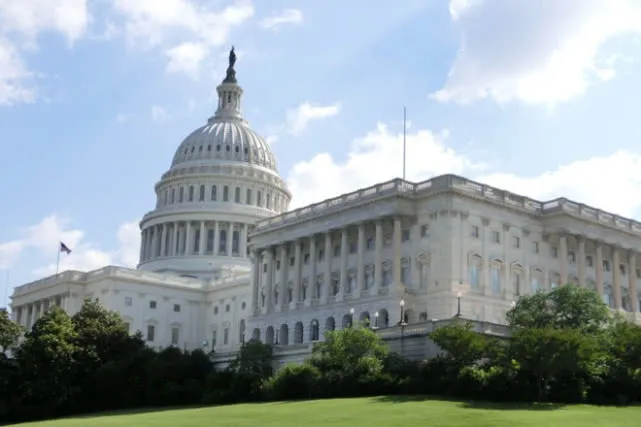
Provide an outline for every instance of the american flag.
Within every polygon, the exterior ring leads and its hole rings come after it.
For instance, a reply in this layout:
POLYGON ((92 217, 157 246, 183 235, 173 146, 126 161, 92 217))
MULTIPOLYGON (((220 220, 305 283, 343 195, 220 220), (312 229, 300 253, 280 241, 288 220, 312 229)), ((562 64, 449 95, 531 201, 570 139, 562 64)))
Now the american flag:
POLYGON ((71 250, 65 243, 61 242, 60 243, 60 252, 66 252, 64 253, 69 254, 72 252, 71 250))

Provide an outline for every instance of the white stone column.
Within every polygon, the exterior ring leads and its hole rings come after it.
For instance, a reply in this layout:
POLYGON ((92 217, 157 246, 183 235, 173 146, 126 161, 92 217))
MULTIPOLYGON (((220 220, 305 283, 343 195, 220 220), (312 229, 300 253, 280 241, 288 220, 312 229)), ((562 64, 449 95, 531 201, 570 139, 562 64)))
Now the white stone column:
POLYGON ((176 256, 178 253, 178 226, 178 222, 174 222, 173 225, 173 237, 171 240, 171 252, 172 256, 176 256))
POLYGON ((401 222, 400 218, 394 218, 393 241, 393 282, 395 287, 401 287, 401 237, 402 231, 401 226, 401 222))
POLYGON ((250 253, 250 259, 252 263, 252 273, 251 277, 252 283, 252 314, 256 313, 260 307, 259 296, 259 281, 261 253, 257 250, 250 253))
POLYGON ((267 314, 273 310, 274 301, 273 296, 273 283, 274 267, 275 263, 273 259, 273 250, 270 248, 263 253, 265 254, 264 259, 267 265, 266 280, 266 308, 265 306, 267 314))
POLYGON ((355 297, 359 297, 361 292, 364 288, 364 264, 365 242, 365 227, 363 223, 358 225, 357 244, 357 272, 356 289, 352 291, 355 292, 355 297))
POLYGON ((279 298, 277 310, 280 310, 282 306, 286 305, 288 288, 287 277, 288 264, 287 243, 280 245, 280 277, 279 281, 280 285, 279 290, 279 298))
POLYGON ((219 242, 220 242, 219 238, 220 230, 220 226, 219 221, 215 221, 214 226, 214 245, 212 254, 215 255, 213 256, 218 255, 219 251, 219 242))
POLYGON ((613 285, 614 307, 616 310, 621 309, 622 296, 621 283, 620 259, 619 252, 619 248, 613 246, 612 251, 613 265, 612 267, 614 283, 613 285))
POLYGON ((145 258, 145 253, 146 235, 146 231, 142 229, 141 233, 140 248, 139 258, 139 262, 143 262, 145 258))
POLYGON ((300 299, 300 289, 302 285, 302 249, 303 241, 298 240, 294 242, 295 249, 294 278, 293 302, 294 306, 300 299))
POLYGON ((595 268, 596 284, 597 289, 596 290, 602 300, 604 292, 603 269, 603 265, 602 244, 599 240, 595 242, 596 246, 595 250, 596 254, 596 258, 595 262, 596 262, 595 268))
POLYGON ((328 296, 332 295, 331 286, 332 281, 332 277, 331 260, 333 255, 332 250, 332 233, 330 229, 325 235, 325 247, 324 251, 325 255, 324 281, 322 289, 322 293, 321 302, 324 303, 327 301, 328 296))
POLYGON ((199 245, 198 252, 200 256, 204 255, 205 248, 207 243, 207 234, 205 226, 205 221, 201 221, 200 224, 200 228, 199 245))
POLYGON ((380 287, 382 283, 382 266, 383 258, 382 260, 383 242, 383 231, 382 224, 381 220, 378 220, 375 225, 375 249, 374 284, 372 289, 369 295, 377 295, 380 287))
POLYGON ((245 223, 242 225, 242 229, 240 234, 239 247, 239 255, 244 258, 248 257, 247 256, 247 252, 248 232, 248 225, 249 224, 245 223))
POLYGON ((191 222, 192 221, 187 221, 185 225, 185 246, 184 253, 185 255, 189 255, 193 253, 192 229, 191 222))
POLYGON ((633 249, 628 252, 628 266, 629 272, 628 276, 629 280, 628 291, 629 289, 630 305, 630 310, 634 313, 638 313, 639 309, 637 291, 636 261, 636 253, 633 249))
POLYGON ((567 236, 563 235, 559 237, 559 246, 560 268, 560 285, 566 285, 568 282, 568 259, 567 236))
POLYGON ((157 257, 158 243, 158 234, 159 234, 158 230, 158 226, 154 226, 153 229, 152 250, 152 256, 153 258, 157 257))
POLYGON ((317 275, 317 254, 316 235, 309 236, 310 248, 310 275, 308 281, 308 287, 305 301, 308 305, 315 296, 317 275))
POLYGON ((586 263, 585 242, 585 238, 582 236, 577 236, 576 238, 578 245, 578 259, 579 281, 579 287, 586 287, 586 263))
POLYGON ((341 231, 340 262, 340 278, 339 276, 340 284, 339 291, 337 296, 339 300, 343 298, 348 283, 347 264, 347 259, 349 250, 348 247, 348 228, 344 227, 341 231))
POLYGON ((162 224, 161 227, 162 231, 160 255, 162 257, 166 256, 166 249, 167 227, 168 229, 167 224, 162 224))
POLYGON ((232 247, 234 228, 234 223, 229 221, 228 226, 227 237, 226 246, 226 250, 227 256, 232 256, 232 247))

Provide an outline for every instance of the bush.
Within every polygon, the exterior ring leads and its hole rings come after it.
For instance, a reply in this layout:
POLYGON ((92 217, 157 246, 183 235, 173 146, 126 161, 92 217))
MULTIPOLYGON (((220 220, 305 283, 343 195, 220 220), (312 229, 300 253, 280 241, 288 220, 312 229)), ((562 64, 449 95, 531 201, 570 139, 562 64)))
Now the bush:
POLYGON ((281 400, 308 399, 319 396, 319 390, 321 374, 317 368, 307 363, 297 365, 292 364, 286 366, 271 377, 263 382, 262 387, 262 393, 264 397, 270 400, 281 400))

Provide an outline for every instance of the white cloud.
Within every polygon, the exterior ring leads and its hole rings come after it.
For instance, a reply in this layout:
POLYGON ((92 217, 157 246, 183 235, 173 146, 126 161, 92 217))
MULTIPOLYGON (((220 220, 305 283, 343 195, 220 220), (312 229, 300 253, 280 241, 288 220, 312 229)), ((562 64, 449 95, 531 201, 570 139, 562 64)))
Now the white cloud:
POLYGON ((125 123, 131 120, 134 116, 134 114, 132 113, 120 113, 116 115, 116 119, 115 119, 117 123, 125 123))
POLYGON ((301 24, 303 21, 303 15, 301 11, 297 9, 284 9, 280 14, 276 15, 263 19, 260 23, 261 26, 266 29, 276 29, 282 25, 293 24, 301 24))
POLYGON ((299 134, 306 128, 311 121, 323 119, 337 115, 340 111, 341 107, 339 103, 324 106, 320 105, 315 105, 308 102, 304 102, 296 108, 292 109, 287 112, 287 126, 290 132, 294 134, 299 134))
POLYGON ((32 102, 36 99, 37 91, 33 83, 34 73, 28 69, 21 54, 21 49, 37 47, 36 42, 38 36, 44 32, 62 33, 70 45, 83 36, 91 19, 87 9, 86 0, 25 0, 21 1, 9 0, 0 0, 0 105, 11 105, 17 103, 32 102))
MULTIPOLYGON (((515 193, 544 201, 558 197, 566 197, 617 214, 630 217, 641 212, 641 152, 617 151, 607 156, 576 161, 530 177, 521 177, 513 174, 489 171, 487 165, 474 161, 468 153, 459 152, 446 145, 449 134, 448 130, 437 133, 427 130, 418 130, 407 134, 407 180, 418 182, 445 173, 459 174, 515 193)), ((319 153, 309 160, 296 163, 290 171, 287 180, 294 197, 291 208, 299 207, 402 176, 402 133, 391 133, 384 124, 378 124, 376 129, 352 142, 344 160, 334 159, 330 153, 319 153)))
POLYGON ((223 9, 213 10, 212 6, 189 0, 139 0, 135 1, 125 0, 116 0, 114 4, 115 11, 124 18, 124 31, 130 45, 142 47, 161 47, 169 59, 168 72, 185 72, 192 77, 197 75, 202 62, 209 54, 209 50, 227 43, 231 29, 247 21, 255 13, 251 0, 239 0, 223 9))
POLYGON ((517 100, 525 103, 553 105, 583 94, 590 85, 613 78, 617 71, 600 53, 604 44, 618 36, 641 31, 641 3, 634 0, 586 0, 542 1, 520 0, 500 1, 478 0, 450 0, 450 16, 462 33, 461 47, 451 68, 445 86, 433 95, 437 100, 467 103, 489 97, 501 103, 517 100))
POLYGON ((151 115, 152 119, 156 122, 162 122, 168 119, 169 115, 166 109, 160 106, 156 105, 154 105, 151 109, 151 115))
POLYGON ((119 227, 118 234, 119 247, 114 251, 102 251, 89 242, 84 242, 84 231, 71 228, 68 220, 51 215, 40 222, 23 230, 20 238, 6 243, 0 243, 0 268, 8 268, 22 257, 26 257, 34 251, 50 260, 48 264, 33 271, 38 275, 47 275, 55 273, 57 256, 60 242, 64 242, 72 251, 69 255, 60 253, 60 271, 71 269, 82 270, 90 270, 113 264, 131 267, 135 266, 138 261, 140 238, 137 222, 124 223, 119 227))
POLYGON ((165 53, 169 57, 169 61, 167 65, 167 72, 174 73, 182 72, 194 78, 198 78, 201 64, 208 55, 208 51, 206 45, 188 42, 167 50, 165 53))

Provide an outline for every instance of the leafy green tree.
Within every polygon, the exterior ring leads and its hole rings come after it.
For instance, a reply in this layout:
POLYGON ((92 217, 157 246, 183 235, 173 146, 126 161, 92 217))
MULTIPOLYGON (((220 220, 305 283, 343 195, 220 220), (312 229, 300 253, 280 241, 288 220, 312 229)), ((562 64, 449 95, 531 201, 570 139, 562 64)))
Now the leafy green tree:
POLYGON ((473 330, 473 326, 470 322, 462 323, 458 323, 439 327, 429 334, 431 340, 447 353, 447 359, 451 361, 453 366, 460 368, 474 364, 487 355, 492 344, 496 345, 495 340, 491 340, 473 330))
POLYGON ((11 320, 10 316, 6 308, 0 308, 0 354, 5 355, 8 350, 15 348, 18 343, 20 337, 24 331, 21 326, 11 320))
POLYGON ((23 406, 32 407, 40 416, 51 416, 69 409, 70 398, 74 392, 74 376, 75 357, 77 349, 75 344, 77 337, 73 323, 68 315, 61 308, 54 306, 35 322, 31 330, 25 334, 25 339, 16 351, 16 358, 18 362, 21 378, 19 391, 23 406))
POLYGON ((512 329, 525 328, 533 328, 540 329, 547 328, 576 329, 588 333, 599 333, 612 324, 612 317, 607 306, 601 299, 597 293, 589 289, 571 285, 564 285, 548 292, 539 292, 535 294, 521 297, 514 308, 507 313, 507 321, 512 329))
POLYGON ((240 349, 235 359, 230 363, 229 370, 242 375, 246 375, 255 376, 262 379, 270 377, 273 371, 272 364, 272 358, 273 350, 271 345, 264 344, 257 340, 252 339, 245 343, 240 349))

